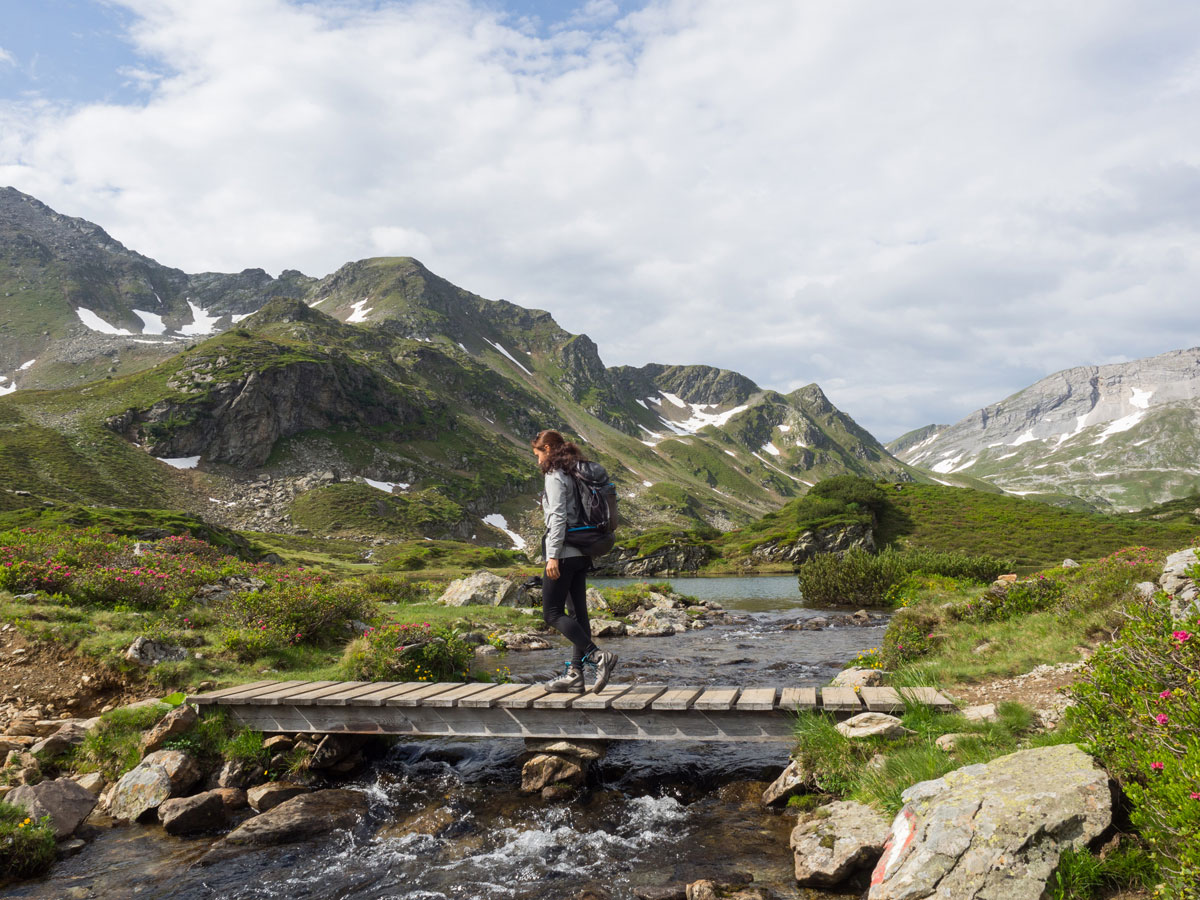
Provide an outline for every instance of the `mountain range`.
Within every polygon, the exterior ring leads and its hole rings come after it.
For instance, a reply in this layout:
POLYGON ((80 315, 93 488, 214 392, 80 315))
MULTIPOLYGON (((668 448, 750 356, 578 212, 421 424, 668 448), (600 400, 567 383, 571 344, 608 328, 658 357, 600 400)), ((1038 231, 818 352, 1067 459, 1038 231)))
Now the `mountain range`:
POLYGON ((812 384, 787 394, 761 388, 742 374, 702 365, 605 366, 592 339, 562 330, 548 312, 477 296, 404 257, 357 260, 320 279, 296 271, 187 274, 129 250, 93 223, 62 215, 14 188, 0 189, 0 396, 0 509, 45 501, 178 508, 238 529, 394 539, 454 537, 502 547, 534 540, 541 529, 534 503, 540 486, 527 445, 539 429, 552 426, 577 437, 614 473, 631 530, 730 530, 778 508, 826 476, 851 473, 889 481, 939 482, 1093 509, 1137 509, 1200 489, 1200 350, 1182 350, 1135 362, 1065 370, 949 426, 927 425, 883 446, 812 384))
POLYGON ((927 472, 945 483, 959 483, 963 477, 999 486, 1007 492, 1058 503, 1082 501, 1098 510, 1131 511, 1200 491, 1200 347, 1118 364, 1076 367, 1056 373, 1003 400, 979 410, 951 426, 932 425, 910 432, 887 446, 900 459, 927 472))
POLYGON ((895 481, 922 477, 831 404, 816 384, 785 394, 763 389, 738 373, 700 365, 604 366, 594 341, 559 328, 549 313, 481 297, 451 284, 411 258, 360 259, 321 279, 295 272, 190 275, 138 255, 89 222, 61 215, 10 187, 0 191, 0 422, 0 481, 11 486, 0 505, 40 500, 182 508, 237 528, 403 538, 458 537, 505 546, 541 531, 533 510, 540 483, 527 446, 539 429, 553 426, 579 438, 614 473, 632 528, 733 528, 779 506, 829 474, 855 473, 895 481))

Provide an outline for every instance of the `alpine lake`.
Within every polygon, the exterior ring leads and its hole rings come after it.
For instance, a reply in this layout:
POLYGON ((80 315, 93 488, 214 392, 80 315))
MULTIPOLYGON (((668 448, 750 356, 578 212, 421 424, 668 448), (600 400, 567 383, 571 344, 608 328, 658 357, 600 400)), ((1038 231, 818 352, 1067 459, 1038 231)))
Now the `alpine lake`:
MULTIPOLYGON (((157 826, 105 827, 77 856, 58 862, 46 878, 17 885, 5 896, 35 900, 150 898, 257 900, 550 900, 587 896, 633 900, 635 888, 709 878, 720 883, 741 872, 779 898, 812 900, 854 896, 797 888, 788 843, 795 816, 760 804, 761 791, 788 763, 789 744, 616 742, 592 768, 586 791, 570 800, 549 802, 519 792, 522 740, 404 739, 356 778, 338 784, 365 794, 370 814, 356 829, 309 842, 253 851, 209 867, 195 866, 217 837, 174 838, 157 826)), ((858 652, 881 643, 884 626, 791 630, 783 626, 832 612, 803 607, 794 576, 670 579, 677 592, 721 602, 736 622, 672 636, 605 639, 601 643, 621 660, 614 680, 699 686, 726 684, 794 686, 824 685, 858 652)), ((562 640, 554 650, 483 658, 491 667, 505 665, 521 680, 560 672, 569 645, 562 640)), ((596 586, 618 586, 634 579, 596 579, 596 586)))

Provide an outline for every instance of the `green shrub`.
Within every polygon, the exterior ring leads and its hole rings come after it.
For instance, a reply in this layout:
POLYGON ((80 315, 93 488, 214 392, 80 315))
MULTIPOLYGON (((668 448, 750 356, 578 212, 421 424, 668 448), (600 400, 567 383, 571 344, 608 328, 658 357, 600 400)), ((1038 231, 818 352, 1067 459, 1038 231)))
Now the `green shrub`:
POLYGON ((1200 685, 1200 620, 1173 621, 1162 594, 1150 600, 1135 599, 1125 607, 1126 621, 1117 638, 1099 648, 1070 692, 1076 704, 1068 709, 1068 720, 1083 734, 1088 750, 1097 756, 1124 791, 1131 804, 1130 818, 1158 862, 1159 878, 1173 897, 1198 897, 1195 886, 1200 883, 1200 685))
POLYGON ((886 552, 876 555, 854 548, 840 556, 833 554, 818 554, 802 564, 798 571, 799 590, 806 603, 818 606, 877 606, 883 603, 889 589, 902 580, 907 573, 896 553, 886 552))
POLYGON ((907 581, 916 574, 982 582, 990 581, 1010 568, 1011 561, 967 554, 916 549, 899 550, 888 548, 874 555, 855 547, 842 554, 820 554, 804 562, 798 570, 800 591, 807 602, 820 606, 843 605, 903 605, 911 599, 915 583, 907 581))
POLYGON ((1005 586, 995 585, 978 598, 957 605, 950 610, 950 618, 987 622, 1000 622, 1019 616, 1052 608, 1056 606, 1064 596, 1065 590, 1063 584, 1040 573, 1032 578, 1005 586))
POLYGON ((833 500, 845 505, 855 505, 874 514, 880 512, 887 504, 887 497, 874 481, 854 475, 840 475, 824 479, 811 488, 806 496, 833 500))
POLYGON ((404 624, 392 623, 379 628, 370 628, 347 646, 340 669, 341 677, 349 680, 372 681, 420 681, 441 682, 466 680, 474 654, 473 648, 461 640, 455 632, 443 626, 435 627, 428 624, 404 624))
POLYGON ((418 581, 410 578, 378 573, 371 573, 361 577, 359 583, 365 591, 381 602, 401 604, 426 602, 441 592, 443 586, 429 581, 418 581))
POLYGON ((1049 900, 1091 900, 1115 890, 1147 890, 1153 886, 1155 875, 1154 861, 1139 846, 1122 843, 1117 849, 1101 857, 1087 851, 1068 848, 1061 855, 1058 866, 1048 885, 1049 900))
POLYGON ((114 781, 137 764, 141 758, 140 744, 144 731, 154 725, 173 708, 164 702, 141 707, 121 708, 103 714, 97 726, 89 731, 75 753, 73 764, 81 772, 97 771, 104 775, 107 780, 114 781))
POLYGON ((879 662, 883 668, 893 669, 926 655, 934 648, 936 640, 936 629, 939 623, 937 616, 928 612, 909 608, 905 608, 897 611, 892 617, 885 632, 879 656, 879 662))
POLYGON ((22 807, 0 801, 0 885, 9 881, 30 878, 48 870, 55 859, 56 849, 55 832, 48 816, 35 822, 22 807))
POLYGON ((602 592, 612 614, 619 617, 627 616, 640 604, 649 601, 650 586, 645 583, 637 583, 628 587, 607 589, 602 592))
POLYGON ((361 586, 351 582, 327 584, 314 577, 278 582, 266 589, 233 595, 223 602, 217 611, 224 628, 221 643, 242 660, 252 660, 274 651, 301 644, 326 646, 344 638, 351 620, 368 620, 375 615, 375 605, 361 586))

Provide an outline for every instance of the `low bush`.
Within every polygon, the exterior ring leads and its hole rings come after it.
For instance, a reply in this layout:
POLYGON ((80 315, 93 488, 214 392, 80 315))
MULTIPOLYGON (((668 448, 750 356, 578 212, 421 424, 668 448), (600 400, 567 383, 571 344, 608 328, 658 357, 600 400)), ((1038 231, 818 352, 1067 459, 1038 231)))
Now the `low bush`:
POLYGON ((602 592, 612 614, 619 617, 627 616, 640 604, 648 602, 651 586, 645 583, 637 583, 628 587, 607 589, 602 592))
POLYGON ((451 629, 427 624, 391 624, 376 628, 368 628, 364 634, 350 643, 345 650, 340 671, 342 679, 365 681, 463 681, 468 677, 470 665, 474 657, 473 648, 467 644, 451 629))
POLYGON ((80 772, 99 771, 108 781, 114 781, 138 764, 141 758, 140 744, 144 731, 154 725, 173 708, 164 702, 140 707, 116 709, 102 715, 97 726, 90 730, 74 753, 72 764, 80 772))
POLYGON ((48 870, 54 861, 56 853, 56 842, 54 829, 48 816, 36 821, 21 807, 0 801, 0 886, 10 881, 25 879, 38 875, 48 870))
POLYGON ((1166 599, 1161 594, 1149 600, 1135 599, 1124 608, 1125 622, 1117 637, 1099 648, 1070 692, 1076 704, 1068 710, 1069 720, 1083 733, 1088 750, 1097 756, 1131 801, 1130 820, 1156 859, 1167 897, 1197 898, 1200 881, 1200 684, 1200 618, 1173 622, 1166 599))
POLYGON ((224 647, 243 660, 251 660, 286 647, 302 644, 326 646, 346 637, 348 624, 354 620, 368 621, 376 615, 375 604, 361 587, 351 582, 327 584, 314 577, 280 581, 264 590, 235 594, 222 603, 217 612, 224 627, 221 640, 224 647))
POLYGON ((876 660, 881 668, 893 669, 926 655, 935 647, 939 618, 930 612, 906 608, 896 612, 890 621, 876 660))
POLYGON ((915 574, 981 582, 990 581, 1011 568, 1011 561, 982 556, 924 550, 896 550, 889 547, 876 555, 853 547, 843 554, 820 554, 803 563, 798 571, 800 592, 808 603, 823 606, 850 605, 864 606, 902 605, 909 591, 904 590, 907 580, 915 574))

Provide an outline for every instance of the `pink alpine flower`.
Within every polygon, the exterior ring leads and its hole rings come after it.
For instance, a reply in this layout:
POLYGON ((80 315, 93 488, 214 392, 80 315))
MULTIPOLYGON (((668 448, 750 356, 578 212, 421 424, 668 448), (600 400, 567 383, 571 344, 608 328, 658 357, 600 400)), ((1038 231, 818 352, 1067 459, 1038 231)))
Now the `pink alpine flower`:
POLYGON ((1168 716, 1164 713, 1161 713, 1155 716, 1156 721, 1161 725, 1166 725, 1169 720, 1168 716))
POLYGON ((1151 762, 1150 767, 1152 771, 1161 772, 1164 768, 1164 763, 1160 761, 1151 762))

